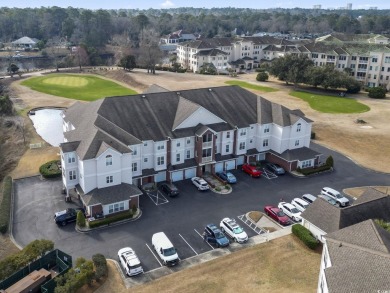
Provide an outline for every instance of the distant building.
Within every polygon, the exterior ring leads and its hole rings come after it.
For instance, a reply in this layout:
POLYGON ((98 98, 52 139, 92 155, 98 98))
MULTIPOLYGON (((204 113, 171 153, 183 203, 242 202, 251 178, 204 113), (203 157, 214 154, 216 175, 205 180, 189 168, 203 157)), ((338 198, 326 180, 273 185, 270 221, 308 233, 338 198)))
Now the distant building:
POLYGON ((313 5, 313 9, 321 9, 322 6, 319 4, 317 5, 313 5))
POLYGON ((346 9, 348 10, 352 10, 352 3, 348 3, 346 9))
POLYGON ((162 50, 167 51, 175 51, 178 43, 180 43, 188 41, 195 40, 201 36, 199 34, 189 33, 182 30, 178 30, 178 31, 173 32, 160 38, 160 43, 159 45, 162 50))
POLYGON ((35 38, 32 38, 25 36, 17 40, 12 42, 12 46, 14 47, 26 49, 27 48, 33 48, 37 47, 39 40, 35 38))

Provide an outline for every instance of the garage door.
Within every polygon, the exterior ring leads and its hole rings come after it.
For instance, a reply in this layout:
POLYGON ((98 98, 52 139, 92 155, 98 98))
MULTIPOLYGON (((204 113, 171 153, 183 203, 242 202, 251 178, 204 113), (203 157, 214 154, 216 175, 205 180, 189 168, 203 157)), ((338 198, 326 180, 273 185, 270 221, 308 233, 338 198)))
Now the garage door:
POLYGON ((215 166, 215 172, 221 172, 223 171, 223 167, 224 163, 222 162, 220 163, 216 163, 215 166))
POLYGON ((178 172, 173 172, 171 173, 171 177, 173 182, 183 180, 183 171, 176 171, 178 172))
POLYGON ((244 156, 239 156, 237 159, 237 165, 243 165, 244 163, 244 156))
POLYGON ((236 168, 235 161, 236 160, 230 160, 232 161, 227 161, 225 162, 226 170, 231 170, 236 168))
POLYGON ((185 179, 189 179, 195 177, 196 175, 196 168, 192 168, 190 169, 186 169, 185 172, 185 179))
POLYGON ((261 153, 263 154, 258 154, 257 156, 257 160, 260 161, 265 160, 265 153, 261 153))
POLYGON ((159 182, 167 180, 166 179, 166 173, 164 170, 163 172, 159 172, 159 173, 155 175, 155 182, 159 182))

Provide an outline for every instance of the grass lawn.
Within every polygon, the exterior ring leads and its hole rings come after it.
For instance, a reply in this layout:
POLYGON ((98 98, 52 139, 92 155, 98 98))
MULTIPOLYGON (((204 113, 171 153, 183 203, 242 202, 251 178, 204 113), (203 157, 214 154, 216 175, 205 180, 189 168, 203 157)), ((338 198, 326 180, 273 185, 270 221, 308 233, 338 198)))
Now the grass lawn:
POLYGON ((297 91, 291 91, 290 95, 301 99, 309 103, 310 107, 320 112, 327 113, 360 113, 369 111, 370 109, 368 106, 363 104, 352 98, 339 97, 335 96, 329 96, 297 91))
POLYGON ((119 96, 136 94, 138 93, 133 90, 122 86, 114 82, 90 75, 60 74, 52 74, 43 76, 31 78, 22 82, 21 84, 29 87, 34 90, 53 95, 73 99, 87 101, 91 101, 110 96, 119 96))
POLYGON ((268 87, 257 85, 252 84, 247 82, 235 80, 231 80, 233 81, 227 81, 224 83, 231 85, 236 85, 240 86, 244 88, 261 91, 264 92, 274 92, 279 90, 269 87, 268 87))

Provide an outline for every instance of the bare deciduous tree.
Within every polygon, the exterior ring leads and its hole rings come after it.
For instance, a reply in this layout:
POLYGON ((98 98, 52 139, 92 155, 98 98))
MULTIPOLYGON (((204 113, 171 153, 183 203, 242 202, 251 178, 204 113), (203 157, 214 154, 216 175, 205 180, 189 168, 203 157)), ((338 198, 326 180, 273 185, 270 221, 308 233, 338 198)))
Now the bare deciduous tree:
POLYGON ((146 67, 148 72, 155 74, 155 65, 161 62, 163 56, 163 52, 160 49, 158 45, 159 37, 155 31, 151 29, 143 31, 143 38, 140 43, 140 46, 138 54, 138 64, 142 65, 146 67))

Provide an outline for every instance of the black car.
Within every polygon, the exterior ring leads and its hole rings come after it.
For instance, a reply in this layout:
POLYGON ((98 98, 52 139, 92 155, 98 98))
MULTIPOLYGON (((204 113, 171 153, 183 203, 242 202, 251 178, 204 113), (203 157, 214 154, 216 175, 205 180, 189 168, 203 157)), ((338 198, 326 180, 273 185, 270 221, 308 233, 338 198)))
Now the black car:
POLYGON ((171 197, 175 197, 179 195, 179 191, 177 187, 174 184, 170 183, 162 183, 159 188, 160 188, 161 192, 162 191, 167 195, 171 197))
POLYGON ((203 235, 204 240, 212 244, 213 244, 217 247, 225 247, 229 245, 230 243, 229 241, 223 232, 214 224, 208 224, 205 228, 203 235))
POLYGON ((280 165, 272 163, 267 163, 266 165, 267 169, 274 173, 274 174, 279 175, 284 175, 285 173, 285 171, 280 165))
POLYGON ((57 225, 65 226, 66 225, 71 222, 72 222, 76 221, 77 217, 77 213, 78 211, 82 211, 85 216, 85 210, 81 208, 68 208, 68 209, 58 212, 55 213, 54 218, 55 221, 57 225))

